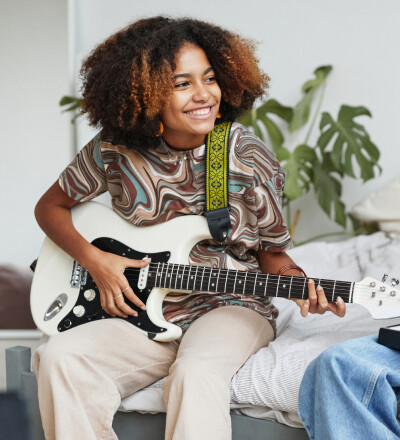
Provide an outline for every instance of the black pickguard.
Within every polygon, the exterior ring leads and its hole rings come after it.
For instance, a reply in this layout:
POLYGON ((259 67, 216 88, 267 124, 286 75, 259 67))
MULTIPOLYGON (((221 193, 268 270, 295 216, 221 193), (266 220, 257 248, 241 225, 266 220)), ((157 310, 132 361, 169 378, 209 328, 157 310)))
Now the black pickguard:
MULTIPOLYGON (((71 307, 71 311, 58 323, 58 331, 62 332, 82 324, 102 319, 113 318, 101 308, 99 290, 88 272, 86 284, 80 287, 79 296, 75 304, 71 307), (73 312, 73 308, 77 306, 83 306, 85 309, 85 314, 81 317, 77 317, 73 312), (84 292, 90 289, 94 289, 96 296, 92 301, 88 301, 84 296, 84 292)), ((133 259, 140 260, 147 256, 151 258, 152 263, 163 262, 167 262, 170 257, 170 252, 144 253, 135 250, 114 239, 106 237, 101 237, 94 240, 91 244, 104 251, 133 259)), ((152 339, 159 333, 166 331, 166 329, 155 325, 149 318, 146 311, 142 310, 135 305, 124 295, 125 302, 134 310, 138 312, 138 317, 118 318, 124 319, 142 330, 148 332, 148 337, 152 339)), ((129 283, 135 294, 146 304, 147 299, 152 289, 148 285, 145 290, 141 290, 137 287, 139 271, 131 271, 129 275, 129 283)))

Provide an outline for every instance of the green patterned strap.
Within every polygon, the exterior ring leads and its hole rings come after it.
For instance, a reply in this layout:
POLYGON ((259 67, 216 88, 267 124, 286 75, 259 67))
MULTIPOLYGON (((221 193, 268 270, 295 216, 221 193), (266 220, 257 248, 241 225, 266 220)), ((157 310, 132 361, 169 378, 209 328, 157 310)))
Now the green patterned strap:
POLYGON ((222 122, 214 127, 211 133, 207 136, 206 143, 206 210, 205 214, 207 218, 211 234, 216 241, 223 242, 226 238, 228 229, 230 224, 229 213, 228 186, 228 159, 229 161, 228 147, 230 130, 232 122, 222 122))

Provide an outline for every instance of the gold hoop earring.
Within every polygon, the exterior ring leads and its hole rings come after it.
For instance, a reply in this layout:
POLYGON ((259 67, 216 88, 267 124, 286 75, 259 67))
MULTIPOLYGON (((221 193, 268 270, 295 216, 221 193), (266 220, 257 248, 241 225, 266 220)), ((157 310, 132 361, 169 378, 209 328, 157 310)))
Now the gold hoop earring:
POLYGON ((160 128, 158 134, 156 134, 156 138, 157 137, 161 136, 164 130, 164 127, 161 121, 160 124, 160 128))

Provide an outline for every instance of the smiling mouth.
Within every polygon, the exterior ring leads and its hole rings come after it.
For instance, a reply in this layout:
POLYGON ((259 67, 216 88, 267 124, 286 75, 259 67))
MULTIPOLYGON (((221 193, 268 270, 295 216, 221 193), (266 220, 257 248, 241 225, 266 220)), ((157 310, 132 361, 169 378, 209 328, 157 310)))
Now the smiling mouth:
POLYGON ((203 108, 191 111, 184 112, 188 115, 193 116, 203 116, 207 115, 211 112, 212 106, 204 108, 203 108))

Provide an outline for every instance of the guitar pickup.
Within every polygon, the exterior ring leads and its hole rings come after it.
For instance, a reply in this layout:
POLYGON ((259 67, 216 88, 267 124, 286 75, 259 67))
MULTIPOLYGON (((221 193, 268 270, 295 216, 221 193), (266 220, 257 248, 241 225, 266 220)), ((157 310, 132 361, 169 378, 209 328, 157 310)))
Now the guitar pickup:
MULTIPOLYGON (((148 274, 150 266, 149 264, 144 267, 140 269, 138 281, 137 285, 140 290, 144 290, 146 286, 147 282, 148 274)), ((148 257, 145 257, 144 260, 148 259, 148 257)))
POLYGON ((70 284, 72 288, 80 288, 81 286, 85 286, 87 281, 87 270, 82 267, 76 260, 74 260, 72 272, 71 277, 70 284))

